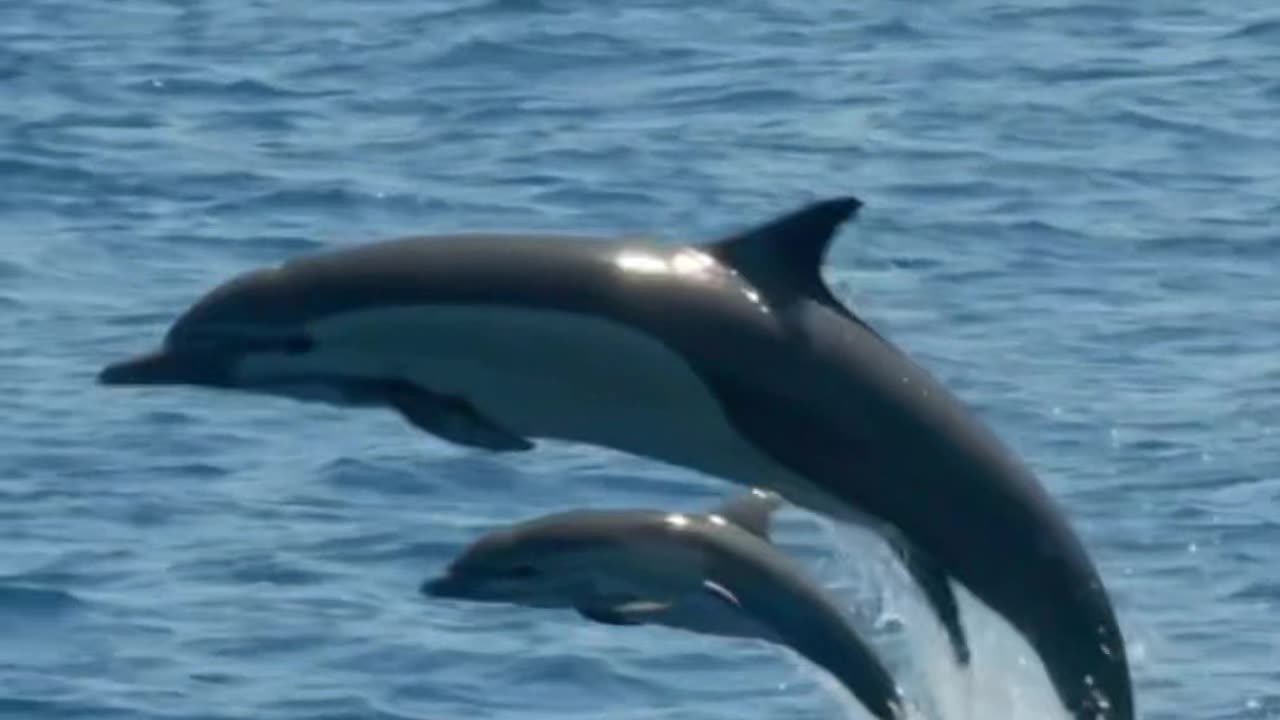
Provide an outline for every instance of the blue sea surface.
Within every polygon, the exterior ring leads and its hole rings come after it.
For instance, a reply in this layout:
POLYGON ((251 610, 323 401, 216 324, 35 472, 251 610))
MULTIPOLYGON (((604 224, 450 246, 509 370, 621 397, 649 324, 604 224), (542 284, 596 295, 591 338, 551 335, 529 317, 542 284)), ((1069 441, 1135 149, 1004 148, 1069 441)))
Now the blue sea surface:
MULTIPOLYGON (((1034 467, 1071 517, 1105 576, 1129 643, 1141 718, 1212 720, 1280 718, 1280 52, 1280 10, 1273 1, 1104 3, 1071 0, 892 2, 477 0, 260 2, 11 0, 0 4, 0 642, 0 717, 33 720, 346 720, 668 718, 717 720, 867 717, 844 692, 795 657, 761 643, 589 624, 572 613, 427 601, 416 588, 478 534, 501 524, 572 507, 706 508, 737 491, 728 483, 596 448, 552 443, 513 459, 445 445, 391 415, 198 390, 102 388, 93 379, 104 363, 153 347, 178 311, 229 275, 303 253, 405 234, 491 228, 649 234, 674 243, 716 238, 818 197, 854 193, 867 203, 860 220, 842 230, 825 272, 838 295, 943 380, 1034 467)), ((872 537, 786 508, 777 541, 845 599, 929 718, 1043 718, 1053 701, 1038 665, 1007 629, 971 605, 978 661, 969 678, 948 665, 943 641, 896 567, 872 537)))

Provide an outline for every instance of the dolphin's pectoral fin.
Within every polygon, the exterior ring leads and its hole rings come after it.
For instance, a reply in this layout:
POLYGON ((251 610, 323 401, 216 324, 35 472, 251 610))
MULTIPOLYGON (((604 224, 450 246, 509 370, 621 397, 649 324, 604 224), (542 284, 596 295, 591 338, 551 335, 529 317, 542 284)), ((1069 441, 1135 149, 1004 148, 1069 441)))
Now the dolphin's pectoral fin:
POLYGON ((920 589, 946 632, 957 662, 962 666, 970 665, 971 652, 960 614, 958 602, 953 586, 941 566, 931 557, 913 546, 900 534, 891 531, 886 533, 886 539, 910 576, 920 589))
POLYGON ((644 624, 643 622, 633 618, 615 608, 606 606, 578 606, 577 610, 581 616, 598 623, 619 626, 632 626, 644 624))
POLYGON ((740 604, 736 596, 722 585, 713 581, 705 581, 695 591, 679 596, 653 623, 688 630, 701 634, 737 639, 763 640, 774 642, 781 642, 776 634, 770 627, 748 613, 740 604))
POLYGON ((456 444, 497 452, 527 451, 534 447, 532 442, 508 430, 481 413, 466 398, 435 393, 405 381, 389 381, 382 386, 382 399, 414 426, 432 435, 456 444))
POLYGON ((581 616, 598 623, 619 626, 632 626, 645 624, 647 617, 663 612, 670 607, 669 603, 633 599, 615 601, 601 600, 579 603, 575 608, 581 616))
MULTIPOLYGON (((786 645, 771 627, 744 609, 734 594, 716 581, 705 580, 664 604, 648 603, 652 608, 644 617, 646 623, 694 632, 698 634, 732 639, 761 640, 786 645)), ((629 618, 638 619, 636 615, 630 613, 629 618)))

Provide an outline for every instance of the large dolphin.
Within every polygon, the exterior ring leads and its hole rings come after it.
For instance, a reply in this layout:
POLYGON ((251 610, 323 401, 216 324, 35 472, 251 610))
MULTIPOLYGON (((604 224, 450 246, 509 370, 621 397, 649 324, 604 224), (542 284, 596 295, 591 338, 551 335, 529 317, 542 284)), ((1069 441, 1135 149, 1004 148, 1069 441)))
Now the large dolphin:
POLYGON ((1017 629, 1038 652, 1065 706, 1079 718, 1131 719, 1135 709, 1123 638, 1103 584, 1078 536, 1033 474, 946 387, 833 297, 819 269, 836 231, 862 204, 851 196, 814 202, 752 229, 714 242, 682 246, 643 239, 483 234, 406 238, 322 253, 240 275, 208 293, 175 322, 158 351, 107 366, 99 377, 106 384, 180 384, 237 389, 354 405, 392 407, 423 431, 465 445, 507 452, 528 451, 534 438, 554 438, 602 446, 671 463, 747 486, 770 488, 803 508, 843 520, 870 523, 894 541, 946 620, 947 581, 929 582, 930 570, 946 572, 1017 629))
POLYGON ((775 547, 769 539, 769 516, 782 502, 776 494, 757 491, 732 499, 706 513, 684 513, 653 510, 574 510, 549 514, 489 532, 468 546, 450 565, 446 573, 422 584, 422 593, 435 597, 546 608, 571 608, 592 621, 613 625, 661 625, 722 637, 759 639, 788 647, 834 676, 878 719, 897 720, 906 717, 900 689, 871 646, 865 642, 838 602, 808 577, 803 568, 775 547))

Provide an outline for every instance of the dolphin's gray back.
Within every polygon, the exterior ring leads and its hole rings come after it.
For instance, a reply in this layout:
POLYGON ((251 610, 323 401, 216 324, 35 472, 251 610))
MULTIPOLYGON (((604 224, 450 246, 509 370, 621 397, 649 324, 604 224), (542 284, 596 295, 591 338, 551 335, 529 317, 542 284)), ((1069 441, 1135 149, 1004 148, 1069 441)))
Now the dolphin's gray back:
POLYGON ((677 298, 699 298, 713 305, 733 295, 703 292, 688 283, 651 276, 629 283, 627 273, 617 265, 619 254, 629 249, 664 254, 675 249, 649 240, 610 239, 555 235, 471 234, 410 237, 345 248, 290 260, 278 267, 250 272, 220 286, 192 306, 174 326, 179 334, 185 326, 241 322, 256 318, 259 323, 276 322, 283 325, 372 308, 434 304, 500 305, 571 312, 628 321, 678 304, 677 298))

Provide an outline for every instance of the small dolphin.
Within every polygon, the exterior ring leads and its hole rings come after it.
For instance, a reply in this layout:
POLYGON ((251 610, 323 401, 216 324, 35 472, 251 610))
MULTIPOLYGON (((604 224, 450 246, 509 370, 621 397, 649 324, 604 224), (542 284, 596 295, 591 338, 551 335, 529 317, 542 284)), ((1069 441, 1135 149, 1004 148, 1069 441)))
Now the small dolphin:
POLYGON ((527 452, 537 437, 587 443, 682 466, 746 486, 767 488, 813 512, 874 527, 898 550, 951 635, 958 659, 968 659, 950 580, 957 580, 1020 632, 1037 652, 1067 709, 1083 720, 1131 720, 1135 710, 1123 638, 1101 578, 1069 522, 1027 467, 949 391, 881 334, 839 302, 821 278, 820 266, 835 233, 862 205, 855 197, 837 197, 809 204, 744 232, 705 244, 675 245, 646 240, 487 234, 407 238, 322 253, 241 275, 212 290, 173 323, 159 351, 104 367, 99 381, 114 385, 186 384, 394 409, 420 429, 455 443, 496 452, 527 452))
POLYGON ((863 640, 839 605, 769 540, 769 516, 782 502, 778 495, 758 490, 725 503, 705 515, 650 510, 579 510, 550 514, 486 534, 467 548, 449 567, 446 574, 423 583, 422 592, 428 596, 546 608, 571 608, 594 622, 623 626, 655 624, 723 637, 760 639, 790 648, 833 675, 878 719, 904 718, 902 692, 871 647, 863 640))

